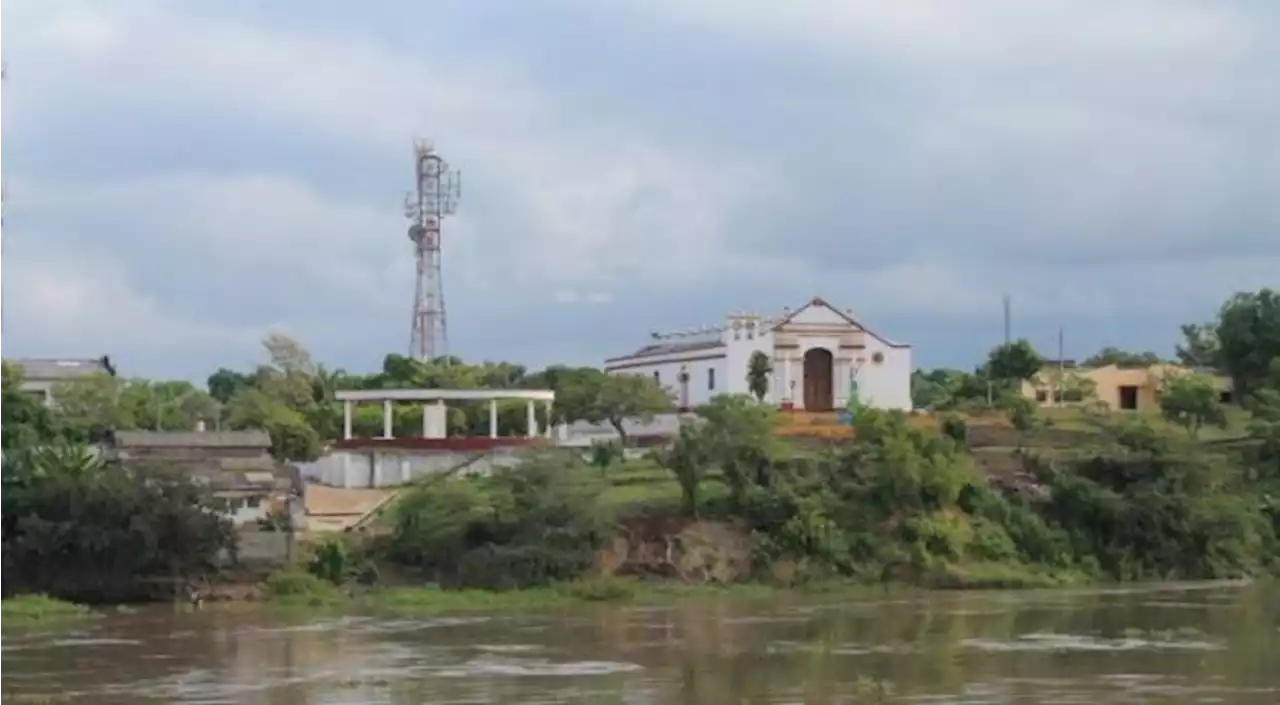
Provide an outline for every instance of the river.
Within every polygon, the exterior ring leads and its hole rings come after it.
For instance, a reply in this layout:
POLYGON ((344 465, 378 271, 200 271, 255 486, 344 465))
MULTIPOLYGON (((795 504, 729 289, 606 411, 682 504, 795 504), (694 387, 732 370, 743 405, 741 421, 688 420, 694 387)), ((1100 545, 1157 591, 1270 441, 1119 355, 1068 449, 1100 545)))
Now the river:
POLYGON ((855 601, 792 597, 768 604, 735 600, 690 602, 663 608, 594 607, 557 615, 416 617, 364 614, 299 616, 253 605, 234 605, 191 612, 155 607, 100 618, 72 628, 3 634, 3 693, 5 702, 330 704, 401 703, 599 703, 711 705, 746 703, 1022 703, 1049 704, 1164 703, 1280 703, 1280 583, 1178 585, 1067 591, 905 594, 892 592, 855 601))

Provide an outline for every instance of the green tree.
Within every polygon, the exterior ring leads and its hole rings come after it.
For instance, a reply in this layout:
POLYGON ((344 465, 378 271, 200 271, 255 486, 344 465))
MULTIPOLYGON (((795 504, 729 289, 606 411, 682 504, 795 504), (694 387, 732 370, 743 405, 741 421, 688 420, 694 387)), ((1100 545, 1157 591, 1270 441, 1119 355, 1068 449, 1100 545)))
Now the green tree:
POLYGON ((997 346, 990 351, 986 365, 986 372, 992 380, 1003 383, 1007 388, 1013 388, 1021 382, 1032 379, 1044 365, 1044 360, 1026 339, 1021 339, 997 346))
POLYGON ((135 429, 139 427, 133 409, 120 404, 121 398, 129 384, 125 379, 105 373, 95 373, 84 377, 55 384, 51 393, 53 401, 70 435, 79 440, 95 442, 101 440, 109 429, 135 429))
POLYGON ((982 376, 952 369, 938 368, 927 371, 918 368, 911 375, 911 385, 913 406, 918 409, 946 410, 967 404, 985 400, 987 392, 986 383, 982 376))
POLYGON ((1219 369, 1222 364, 1222 357, 1220 345, 1217 336, 1217 325, 1212 322, 1202 324, 1184 324, 1180 328, 1184 340, 1176 346, 1176 357, 1181 365, 1196 368, 1206 368, 1219 369))
POLYGON ((634 419, 644 422, 650 421, 656 414, 671 411, 673 402, 671 395, 654 380, 646 375, 605 375, 595 381, 596 388, 585 418, 593 423, 608 422, 617 432, 625 448, 628 439, 623 423, 626 419, 634 419))
POLYGON ((525 378, 521 382, 521 387, 549 389, 557 393, 553 407, 553 424, 570 423, 593 418, 593 410, 606 374, 597 368, 583 367, 553 366, 525 378))
POLYGON ((22 390, 23 377, 20 368, 5 361, 3 365, 3 398, 0 404, 0 433, 3 439, 1 446, 6 453, 20 449, 52 442, 64 436, 60 417, 43 404, 40 398, 22 390))
POLYGON ((679 433, 666 449, 658 453, 659 462, 674 474, 681 489, 683 511, 691 517, 697 518, 700 497, 699 493, 702 480, 711 459, 711 448, 707 438, 707 431, 703 426, 692 423, 683 423, 680 428, 679 433))
POLYGON ((749 359, 746 377, 749 392, 755 397, 758 402, 763 402, 768 393, 770 376, 772 372, 772 365, 769 357, 766 353, 757 350, 753 352, 749 359))
POLYGON ((1215 334, 1218 345, 1221 367, 1231 377, 1237 397, 1244 400, 1257 388, 1264 385, 1268 377, 1272 360, 1280 355, 1280 292, 1265 288, 1253 293, 1238 293, 1226 302, 1219 311, 1215 334))
POLYGON ((1139 367, 1159 364, 1163 361, 1156 353, 1148 351, 1136 352, 1127 351, 1108 345, 1092 356, 1088 358, 1081 364, 1085 367, 1102 367, 1110 365, 1139 367))
POLYGON ((744 395, 720 395, 697 409, 697 413, 706 423, 694 439, 713 465, 719 466, 730 491, 730 498, 734 506, 741 507, 751 487, 770 487, 773 479, 773 463, 781 454, 783 445, 776 434, 779 418, 775 409, 755 402, 751 397, 744 395))
POLYGON ((221 404, 226 404, 240 390, 252 384, 252 377, 226 368, 220 368, 207 378, 207 387, 210 395, 221 404))
POLYGON ((297 461, 313 460, 320 455, 320 438, 301 413, 289 407, 280 400, 259 389, 250 387, 243 389, 232 398, 227 406, 227 423, 233 429, 256 429, 265 430, 271 438, 271 452, 274 457, 284 460, 297 461))
POLYGON ((1208 424, 1225 427, 1227 422, 1226 414, 1219 400, 1219 393, 1212 379, 1203 375, 1195 374, 1183 374, 1174 376, 1164 381, 1161 389, 1159 402, 1162 414, 1166 419, 1184 426, 1192 438, 1197 438, 1202 427, 1208 424))
POLYGON ((6 455, 3 462, 4 593, 41 592, 64 598, 85 601, 117 601, 150 595, 145 580, 163 578, 175 587, 212 570, 221 553, 235 551, 235 537, 230 524, 215 511, 209 491, 191 480, 189 473, 159 467, 140 474, 106 464, 82 446, 48 446, 6 455))

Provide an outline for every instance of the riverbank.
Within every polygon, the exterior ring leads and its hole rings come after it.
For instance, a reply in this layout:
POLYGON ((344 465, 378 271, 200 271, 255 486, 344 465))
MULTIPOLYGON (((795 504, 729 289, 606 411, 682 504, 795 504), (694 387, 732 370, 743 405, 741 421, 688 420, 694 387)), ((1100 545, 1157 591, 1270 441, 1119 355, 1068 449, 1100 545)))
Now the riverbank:
POLYGON ((276 573, 263 584, 263 596, 268 603, 284 607, 355 607, 413 613, 461 613, 548 610, 603 603, 617 605, 662 605, 691 600, 765 601, 822 595, 851 600, 893 593, 898 595, 971 590, 1066 588, 1090 584, 1086 576, 1067 572, 1054 573, 998 564, 977 564, 965 566, 943 566, 910 582, 892 580, 861 582, 848 579, 817 580, 788 585, 757 582, 715 583, 687 583, 675 580, 648 580, 618 576, 587 577, 549 585, 508 590, 446 589, 433 586, 400 586, 366 587, 355 585, 338 585, 302 571, 293 570, 276 573))
POLYGON ((0 601, 0 617, 5 627, 41 624, 60 623, 92 617, 92 610, 86 606, 42 595, 20 595, 10 598, 6 598, 0 601))

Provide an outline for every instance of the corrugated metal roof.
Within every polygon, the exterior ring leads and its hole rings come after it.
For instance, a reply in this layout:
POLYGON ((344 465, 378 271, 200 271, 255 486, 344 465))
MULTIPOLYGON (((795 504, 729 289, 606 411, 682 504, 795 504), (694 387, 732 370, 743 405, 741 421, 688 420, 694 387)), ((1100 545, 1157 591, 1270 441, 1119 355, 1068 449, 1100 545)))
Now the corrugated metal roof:
POLYGON ((610 361, 627 359, 714 349, 723 347, 723 343, 719 340, 702 340, 700 341, 666 342, 653 344, 644 346, 630 355, 620 358, 614 358, 610 361))
POLYGON ((26 380, 33 381, 57 381, 73 379, 100 373, 115 373, 108 364, 107 357, 93 359, 63 359, 19 358, 11 361, 20 367, 26 380))
POLYGON ((114 445, 118 448, 215 448, 223 447, 268 449, 271 444, 270 437, 265 431, 255 430, 202 432, 129 431, 119 431, 114 434, 114 445))

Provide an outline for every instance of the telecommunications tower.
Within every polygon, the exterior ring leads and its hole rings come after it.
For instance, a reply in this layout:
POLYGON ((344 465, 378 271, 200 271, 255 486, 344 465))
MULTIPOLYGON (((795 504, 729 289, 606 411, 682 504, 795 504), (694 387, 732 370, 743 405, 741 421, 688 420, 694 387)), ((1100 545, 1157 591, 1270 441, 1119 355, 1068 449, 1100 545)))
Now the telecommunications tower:
POLYGON ((416 141, 414 147, 416 190, 406 196, 405 214, 412 222, 407 234, 414 245, 416 258, 416 277, 409 356, 421 360, 430 360, 447 354, 447 325, 443 292, 441 258, 441 226, 444 218, 454 213, 460 190, 460 176, 437 154, 430 142, 416 141))

